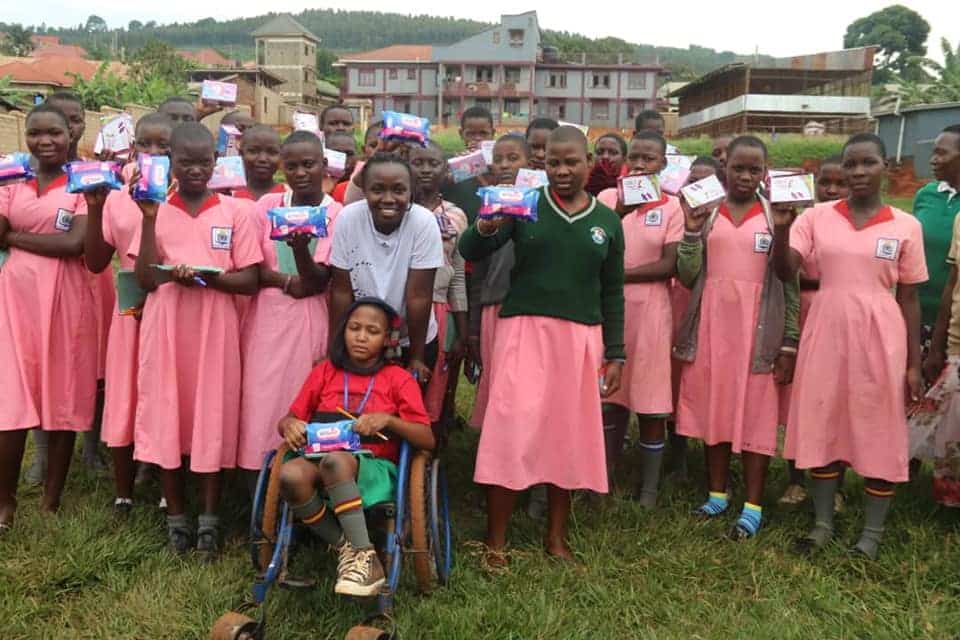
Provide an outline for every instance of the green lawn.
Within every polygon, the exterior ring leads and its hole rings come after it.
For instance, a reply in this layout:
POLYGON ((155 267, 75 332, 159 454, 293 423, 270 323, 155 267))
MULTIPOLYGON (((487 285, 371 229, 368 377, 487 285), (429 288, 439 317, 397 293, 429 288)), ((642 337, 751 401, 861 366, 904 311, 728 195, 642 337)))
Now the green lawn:
MULTIPOLYGON (((510 575, 492 578, 482 573, 472 542, 482 537, 484 524, 479 491, 471 482, 476 435, 457 431, 444 458, 450 471, 457 554, 452 584, 427 598, 413 594, 409 569, 396 602, 396 618, 403 638, 435 639, 780 638, 951 638, 960 635, 960 512, 937 509, 930 500, 928 472, 897 495, 880 559, 874 564, 849 555, 846 550, 856 539, 862 514, 861 482, 848 477, 849 509, 838 519, 839 541, 814 560, 799 559, 789 552, 791 541, 810 524, 806 511, 772 507, 784 484, 782 464, 776 463, 767 494, 766 528, 756 541, 736 545, 723 538, 734 516, 710 523, 697 522, 688 512, 702 499, 702 456, 698 448, 689 453, 694 485, 666 487, 660 509, 649 513, 620 498, 601 511, 580 500, 576 501, 570 539, 583 564, 564 567, 545 558, 540 549, 541 527, 518 510, 512 531, 513 555, 510 575)), ((22 491, 20 516, 14 533, 0 543, 0 612, 4 640, 44 638, 203 639, 217 616, 245 599, 252 576, 247 554, 241 483, 235 482, 225 510, 228 544, 222 561, 203 567, 192 558, 176 559, 165 550, 163 520, 154 506, 158 489, 143 490, 133 520, 118 525, 110 516, 111 482, 79 470, 70 480, 63 512, 54 518, 37 514, 38 493, 22 491)), ((332 595, 333 561, 317 548, 306 547, 295 560, 299 570, 324 576, 318 591, 274 591, 268 602, 270 639, 338 639, 370 609, 332 595)), ((464 390, 461 408, 467 410, 470 390, 464 390)))

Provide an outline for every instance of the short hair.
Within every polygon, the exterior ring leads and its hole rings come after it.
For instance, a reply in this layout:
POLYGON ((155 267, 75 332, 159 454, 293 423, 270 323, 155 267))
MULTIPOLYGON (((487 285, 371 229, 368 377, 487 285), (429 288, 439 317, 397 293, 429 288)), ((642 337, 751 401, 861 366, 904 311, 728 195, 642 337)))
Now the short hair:
POLYGON ((35 115, 46 113, 54 114, 62 120, 66 128, 69 129, 69 120, 65 113, 59 108, 53 105, 48 102, 44 102, 32 108, 28 114, 25 121, 28 121, 35 115))
POLYGON ((381 118, 376 118, 370 122, 365 132, 364 137, 364 142, 370 137, 373 132, 379 130, 383 128, 383 122, 381 118))
MULTIPOLYGON (((354 301, 348 308, 338 323, 331 342, 328 355, 330 361, 337 369, 347 369, 349 358, 345 341, 345 330, 350 317, 355 310, 362 306, 373 306, 384 312, 387 320, 386 332, 389 335, 392 326, 398 317, 397 312, 386 302, 380 298, 368 297, 362 297, 354 301)), ((389 354, 388 344, 385 348, 374 368, 378 370, 387 362, 389 354)))
POLYGON ((485 119, 490 125, 492 129, 494 126, 494 121, 491 113, 487 108, 480 106, 473 106, 466 109, 463 113, 460 120, 460 127, 463 128, 468 119, 485 119))
POLYGON ((654 141, 660 146, 662 154, 666 155, 667 142, 663 135, 656 131, 650 130, 637 130, 631 140, 649 140, 654 141))
POLYGON ((159 110, 163 109, 166 106, 176 103, 185 103, 191 106, 191 107, 195 107, 194 103, 189 99, 185 97, 181 96, 171 96, 159 104, 158 109, 159 110))
POLYGON ((704 166, 712 168, 716 172, 720 172, 720 165, 718 161, 711 156, 702 156, 697 156, 691 164, 691 168, 699 166, 704 166))
POLYGON ((353 119, 353 113, 351 109, 346 105, 342 103, 338 103, 329 105, 322 110, 320 114, 320 125, 323 126, 325 122, 328 112, 335 110, 343 110, 349 113, 351 117, 351 122, 353 119))
POLYGON ((621 154, 625 157, 627 154, 627 144, 623 137, 618 134, 614 133, 608 133, 599 137, 596 142, 595 147, 598 146, 600 141, 605 139, 609 139, 614 140, 621 150, 621 154))
POLYGON ((197 122, 184 122, 177 125, 173 130, 171 136, 170 145, 171 149, 175 149, 187 143, 196 142, 202 142, 210 145, 212 151, 215 146, 214 138, 212 134, 206 126, 197 122))
POLYGON ((220 124, 232 124, 235 120, 241 116, 245 116, 253 120, 253 116, 249 113, 245 111, 241 110, 233 110, 224 115, 221 119, 220 124))
POLYGON ((294 144, 302 144, 300 143, 310 144, 316 146, 322 151, 324 148, 324 141, 312 131, 304 130, 296 130, 286 137, 281 146, 281 148, 285 148, 294 144))
POLYGON ((839 154, 833 154, 823 159, 820 164, 820 168, 826 165, 843 165, 842 156, 839 154))
POLYGON ((83 102, 79 96, 73 92, 60 90, 62 91, 57 91, 47 96, 45 102, 69 102, 74 103, 80 106, 82 111, 84 108, 83 102))
POLYGON ((727 147, 727 151, 728 157, 732 156, 735 149, 742 146, 760 149, 762 152, 764 160, 766 160, 768 156, 767 148, 763 141, 755 136, 749 135, 742 135, 734 138, 727 147))
POLYGON ((575 143, 582 146, 584 151, 589 153, 587 137, 578 127, 564 125, 559 127, 551 132, 548 143, 575 143))
POLYGON ((504 135, 497 139, 494 145, 494 149, 498 145, 504 142, 517 144, 521 149, 526 157, 529 157, 529 147, 526 139, 523 135, 513 132, 504 135))
POLYGON ((958 136, 958 140, 957 145, 960 149, 960 124, 956 124, 954 125, 950 125, 944 128, 940 133, 947 133, 954 134, 958 136))
POLYGON ((279 143, 280 137, 276 130, 269 125, 258 123, 246 129, 243 133, 242 138, 252 134, 262 133, 266 133, 276 137, 279 143))
POLYGON ((531 132, 535 130, 543 130, 552 131, 556 129, 560 126, 558 122, 551 118, 539 117, 532 120, 528 125, 525 131, 525 137, 529 138, 531 132))
POLYGON ((405 168, 409 177, 412 195, 411 202, 415 201, 415 179, 413 170, 409 163, 403 159, 393 154, 384 152, 377 152, 368 159, 361 170, 361 183, 365 188, 368 175, 370 170, 374 167, 389 164, 398 164, 405 168))
POLYGON ((143 126, 158 125, 164 125, 172 131, 174 124, 168 115, 160 112, 152 112, 141 117, 137 122, 135 126, 135 138, 139 137, 138 133, 143 126))
POLYGON ((635 129, 638 131, 642 130, 641 124, 645 121, 650 120, 656 120, 664 123, 664 119, 661 113, 653 109, 647 109, 640 112, 635 118, 635 129))
POLYGON ((875 145, 883 158, 886 159, 887 155, 885 144, 881 138, 875 134, 871 133, 859 133, 853 135, 844 143, 841 154, 845 154, 847 149, 854 144, 869 143, 875 145))

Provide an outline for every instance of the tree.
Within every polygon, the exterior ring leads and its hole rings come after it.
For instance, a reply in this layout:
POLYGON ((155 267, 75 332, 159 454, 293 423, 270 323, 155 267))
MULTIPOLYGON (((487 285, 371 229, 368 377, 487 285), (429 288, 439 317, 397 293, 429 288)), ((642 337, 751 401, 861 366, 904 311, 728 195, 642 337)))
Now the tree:
POLYGON ((138 20, 131 20, 128 24, 128 31, 138 31, 142 30, 144 26, 142 22, 138 20))
POLYGON ((194 67, 193 63, 181 57, 171 45, 160 40, 152 39, 146 45, 134 53, 130 60, 129 75, 134 81, 145 81, 149 78, 159 78, 176 85, 185 85, 188 71, 194 67))
POLYGON ((153 108, 169 97, 183 94, 186 88, 184 81, 177 82, 151 73, 138 78, 123 77, 112 74, 109 69, 109 63, 104 62, 89 81, 77 74, 71 74, 74 79, 73 91, 79 96, 86 109, 99 110, 105 106, 122 108, 127 104, 134 103, 153 108))
POLYGON ((87 20, 85 25, 84 30, 91 33, 102 33, 108 31, 108 26, 106 22, 102 17, 95 15, 90 15, 87 20))
POLYGON ((0 40, 0 53, 7 55, 21 57, 28 57, 36 47, 31 39, 31 33, 20 24, 6 25, 6 36, 0 40))
POLYGON ((941 38, 941 46, 944 59, 942 64, 930 59, 923 59, 918 61, 931 70, 937 78, 933 84, 925 91, 925 102, 960 102, 960 42, 955 50, 947 38, 941 38))
POLYGON ((848 26, 844 38, 844 48, 851 48, 875 45, 879 46, 878 59, 878 73, 874 73, 874 82, 880 84, 890 81, 893 74, 897 74, 904 80, 913 81, 922 80, 925 75, 921 66, 916 63, 916 59, 926 54, 926 41, 930 31, 930 26, 923 17, 914 11, 902 5, 892 5, 857 20, 848 26))
POLYGON ((337 75, 336 69, 332 65, 337 61, 338 56, 326 48, 318 47, 316 54, 316 74, 318 78, 326 78, 337 75))

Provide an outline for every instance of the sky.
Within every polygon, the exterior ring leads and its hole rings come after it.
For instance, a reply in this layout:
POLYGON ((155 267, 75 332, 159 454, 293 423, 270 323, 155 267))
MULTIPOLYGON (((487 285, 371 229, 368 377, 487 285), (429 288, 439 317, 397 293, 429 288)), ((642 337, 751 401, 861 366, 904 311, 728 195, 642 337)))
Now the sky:
MULTIPOLYGON (((590 4, 580 1, 558 2, 547 8, 538 8, 534 2, 522 3, 488 0, 475 3, 423 0, 408 4, 389 0, 355 0, 338 4, 292 0, 272 0, 268 5, 258 0, 236 0, 208 4, 189 0, 168 0, 138 3, 113 0, 32 0, 28 2, 9 0, 0 12, 0 21, 28 24, 44 21, 50 26, 74 25, 85 21, 89 14, 101 15, 111 27, 126 25, 132 19, 164 23, 177 21, 184 22, 210 17, 222 19, 260 15, 267 10, 297 12, 309 8, 329 8, 402 12, 405 6, 416 7, 416 13, 467 18, 495 23, 501 13, 518 13, 536 8, 541 28, 578 32, 591 37, 615 36, 631 42, 684 48, 692 44, 745 54, 756 51, 775 56, 786 56, 840 49, 847 24, 893 3, 864 0, 809 0, 799 3, 774 3, 751 0, 736 2, 690 0, 678 6, 671 2, 637 3, 626 9, 618 9, 619 2, 605 2, 601 11, 584 10, 590 4)), ((905 4, 922 15, 932 25, 927 54, 941 61, 940 38, 948 35, 956 48, 960 36, 955 27, 950 34, 946 25, 960 23, 960 3, 955 0, 909 0, 905 4)))

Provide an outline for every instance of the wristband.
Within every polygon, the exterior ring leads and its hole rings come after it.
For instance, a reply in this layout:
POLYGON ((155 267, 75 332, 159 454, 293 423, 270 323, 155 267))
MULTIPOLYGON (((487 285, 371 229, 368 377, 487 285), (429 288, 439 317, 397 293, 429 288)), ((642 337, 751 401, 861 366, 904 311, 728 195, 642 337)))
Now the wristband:
POLYGON ((798 354, 798 348, 791 346, 780 346, 780 353, 794 355, 798 354))
POLYGON ((483 232, 480 227, 479 222, 476 227, 478 235, 482 237, 487 238, 492 237, 496 235, 499 229, 495 227, 492 232, 488 233, 483 232))
POLYGON ((702 229, 698 231, 691 231, 684 228, 684 234, 685 238, 689 238, 695 240, 699 240, 703 234, 702 229))
POLYGON ((282 292, 285 294, 287 293, 293 277, 291 274, 288 274, 285 280, 282 288, 282 292))

